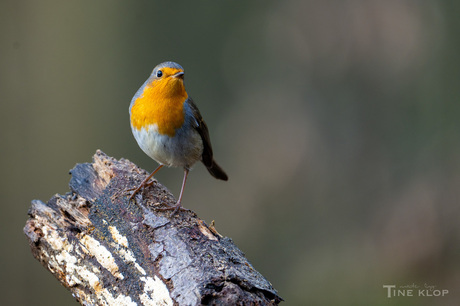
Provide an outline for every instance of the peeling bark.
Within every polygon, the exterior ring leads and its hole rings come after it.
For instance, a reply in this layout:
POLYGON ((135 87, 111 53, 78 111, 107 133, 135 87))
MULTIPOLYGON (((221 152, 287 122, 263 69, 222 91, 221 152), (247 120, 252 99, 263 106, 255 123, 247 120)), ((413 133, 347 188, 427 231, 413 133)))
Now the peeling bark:
POLYGON ((255 270, 231 239, 219 235, 213 226, 209 226, 190 211, 182 211, 171 217, 171 211, 159 211, 154 208, 175 204, 175 198, 155 180, 153 185, 136 195, 135 200, 128 201, 129 195, 126 190, 137 186, 148 174, 126 159, 116 160, 97 150, 92 163, 78 164, 71 171, 70 192, 64 195, 55 195, 46 203, 39 200, 33 200, 24 230, 35 258, 59 280, 82 305, 276 305, 282 300, 269 282, 255 270))

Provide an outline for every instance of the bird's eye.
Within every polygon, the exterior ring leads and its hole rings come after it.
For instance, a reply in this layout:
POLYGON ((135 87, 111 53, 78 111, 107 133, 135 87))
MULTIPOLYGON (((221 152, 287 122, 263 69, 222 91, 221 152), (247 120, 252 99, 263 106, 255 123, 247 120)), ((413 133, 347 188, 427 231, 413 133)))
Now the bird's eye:
POLYGON ((164 73, 160 70, 158 70, 156 74, 157 77, 161 77, 163 74, 164 73))

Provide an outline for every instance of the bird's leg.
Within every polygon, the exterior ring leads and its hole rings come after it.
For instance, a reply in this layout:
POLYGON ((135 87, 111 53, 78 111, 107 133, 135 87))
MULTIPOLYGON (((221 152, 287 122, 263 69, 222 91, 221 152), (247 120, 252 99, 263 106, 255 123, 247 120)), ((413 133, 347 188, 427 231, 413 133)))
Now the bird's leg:
POLYGON ((181 202, 183 194, 185 187, 186 182, 189 171, 189 169, 188 168, 184 168, 184 176, 182 185, 178 201, 177 201, 176 205, 172 206, 173 207, 160 208, 157 210, 173 210, 171 216, 175 214, 178 210, 182 209, 183 210, 189 210, 187 209, 186 209, 181 206, 181 202))
POLYGON ((185 187, 186 182, 189 171, 189 169, 185 168, 184 169, 184 176, 182 185, 180 193, 179 198, 175 206, 175 208, 172 214, 173 216, 181 207, 181 202, 183 194, 185 187))
POLYGON ((147 182, 152 178, 155 173, 163 167, 164 166, 160 164, 143 182, 135 189, 131 195, 130 194, 129 200, 131 200, 140 189, 148 185, 147 182))

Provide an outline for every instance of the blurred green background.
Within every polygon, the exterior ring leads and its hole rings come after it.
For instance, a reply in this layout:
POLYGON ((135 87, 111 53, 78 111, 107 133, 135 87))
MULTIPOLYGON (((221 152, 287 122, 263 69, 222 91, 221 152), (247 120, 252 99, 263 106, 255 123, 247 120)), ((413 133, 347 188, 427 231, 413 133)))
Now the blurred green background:
MULTIPOLYGON (((157 165, 141 151, 131 134, 128 116, 129 101, 157 63, 167 60, 178 61, 186 70, 186 86, 208 124, 216 159, 231 177, 227 183, 213 179, 200 163, 190 174, 183 202, 208 223, 215 219, 218 232, 233 239, 253 264, 276 288, 289 305, 458 305, 460 298, 460 25, 458 1, 247 1, 243 3, 216 1, 149 2, 145 1, 22 1, 4 0, 0 2, 0 112, 1 280, 0 305, 77 305, 71 295, 32 256, 22 230, 32 198, 46 201, 54 194, 68 192, 69 171, 76 163, 89 162, 97 148, 116 158, 125 157, 151 172, 157 165), (421 298, 399 297, 388 299, 383 284, 427 286, 450 290, 445 297, 421 298)), ((182 178, 182 169, 164 169, 156 177, 177 196, 182 178)))

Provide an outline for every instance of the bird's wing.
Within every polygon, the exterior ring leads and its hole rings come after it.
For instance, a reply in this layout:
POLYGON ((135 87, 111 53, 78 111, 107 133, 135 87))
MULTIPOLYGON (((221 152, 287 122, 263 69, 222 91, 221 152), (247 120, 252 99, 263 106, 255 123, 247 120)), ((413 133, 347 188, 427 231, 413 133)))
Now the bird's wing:
POLYGON ((188 97, 186 103, 188 103, 193 114, 194 120, 195 118, 194 126, 197 131, 201 137, 203 144, 202 163, 207 167, 212 166, 213 162, 213 153, 210 140, 209 133, 207 126, 200 113, 197 107, 193 101, 190 97, 188 97))

